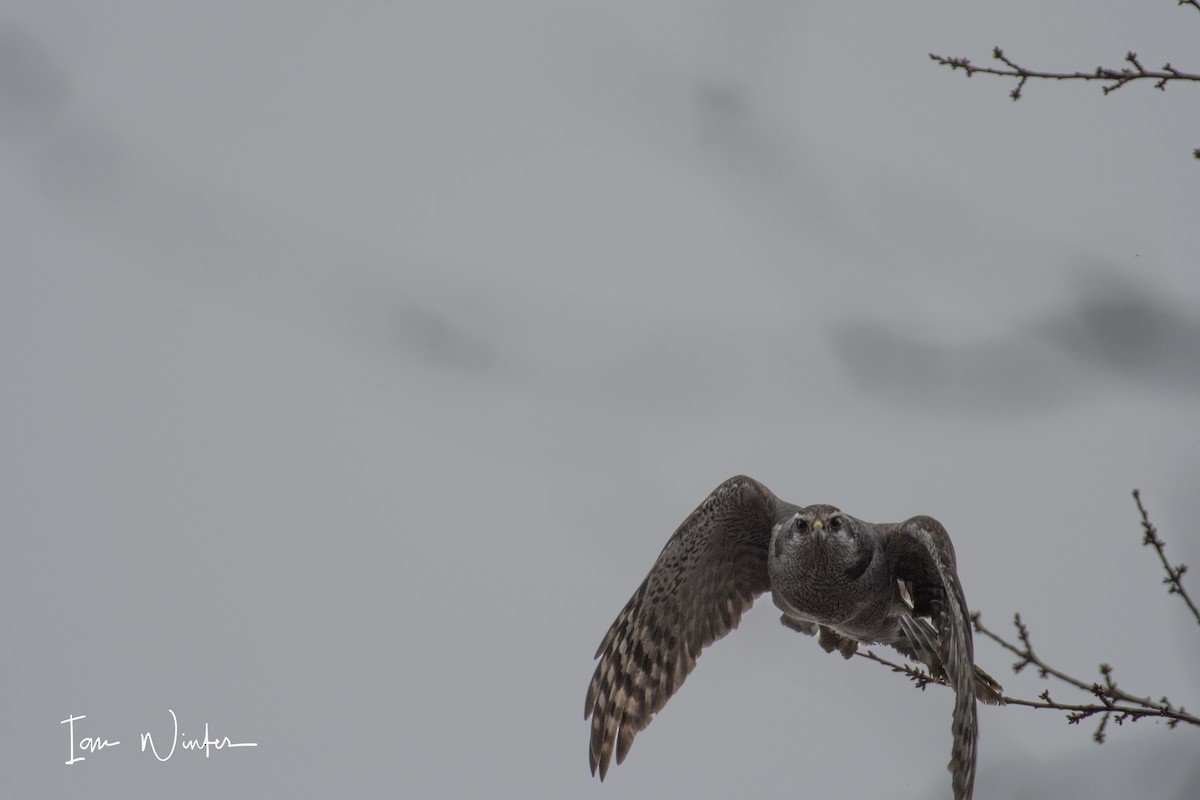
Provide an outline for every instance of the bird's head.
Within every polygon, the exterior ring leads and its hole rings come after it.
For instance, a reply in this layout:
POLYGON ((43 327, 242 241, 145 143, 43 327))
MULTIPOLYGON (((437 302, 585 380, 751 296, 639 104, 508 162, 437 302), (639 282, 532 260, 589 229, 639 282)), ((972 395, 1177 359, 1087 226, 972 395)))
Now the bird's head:
POLYGON ((803 508, 781 521, 776 531, 772 551, 776 559, 798 558, 807 563, 818 562, 857 565, 871 558, 872 544, 864 523, 831 505, 818 504, 803 508))

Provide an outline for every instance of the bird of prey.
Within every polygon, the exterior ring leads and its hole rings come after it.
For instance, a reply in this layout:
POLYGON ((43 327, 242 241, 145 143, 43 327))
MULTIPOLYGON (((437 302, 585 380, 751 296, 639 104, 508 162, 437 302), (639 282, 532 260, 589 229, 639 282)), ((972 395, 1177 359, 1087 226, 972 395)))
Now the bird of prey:
POLYGON ((591 717, 589 761, 592 774, 604 779, 615 747, 617 764, 624 760, 637 733, 644 729, 691 672, 703 648, 732 631, 756 597, 769 589, 787 627, 816 636, 823 649, 851 658, 859 643, 888 645, 925 666, 955 691, 950 769, 955 800, 971 798, 975 774, 977 733, 976 699, 1002 703, 1002 688, 974 664, 968 607, 958 578, 953 547, 944 527, 931 517, 917 516, 900 523, 874 524, 856 519, 827 504, 800 507, 781 500, 759 482, 741 475, 722 482, 681 524, 601 642, 595 657, 599 660, 585 696, 585 719, 591 717))

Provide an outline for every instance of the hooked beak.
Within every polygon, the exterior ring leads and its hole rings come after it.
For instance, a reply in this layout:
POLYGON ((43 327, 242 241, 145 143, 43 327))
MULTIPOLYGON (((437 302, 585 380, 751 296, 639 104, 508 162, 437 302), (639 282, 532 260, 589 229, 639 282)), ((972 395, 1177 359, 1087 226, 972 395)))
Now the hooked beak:
POLYGON ((812 530, 811 534, 815 543, 820 546, 824 541, 827 534, 821 520, 815 520, 812 524, 812 530))

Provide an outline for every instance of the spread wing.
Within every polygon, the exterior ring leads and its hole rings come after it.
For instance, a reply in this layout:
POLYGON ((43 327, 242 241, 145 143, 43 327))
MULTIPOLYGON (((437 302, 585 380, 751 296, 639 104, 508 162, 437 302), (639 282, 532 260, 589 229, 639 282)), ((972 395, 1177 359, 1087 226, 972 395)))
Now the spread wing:
POLYGON ((911 583, 915 616, 930 616, 938 633, 939 656, 955 695, 952 723, 952 756, 949 765, 956 800, 968 800, 972 797, 976 760, 977 727, 976 704, 976 679, 968 607, 957 575, 954 549, 949 537, 940 523, 930 517, 918 516, 896 525, 880 526, 884 542, 884 551, 897 578, 911 583))
POLYGON ((756 597, 769 588, 767 564, 769 543, 779 501, 767 488, 746 476, 737 476, 722 483, 682 524, 667 543, 647 576, 622 610, 600 644, 595 657, 600 659, 588 688, 585 703, 585 718, 592 717, 589 757, 591 772, 605 778, 615 744, 617 764, 624 760, 637 733, 645 728, 693 669, 702 649, 735 628, 756 597))

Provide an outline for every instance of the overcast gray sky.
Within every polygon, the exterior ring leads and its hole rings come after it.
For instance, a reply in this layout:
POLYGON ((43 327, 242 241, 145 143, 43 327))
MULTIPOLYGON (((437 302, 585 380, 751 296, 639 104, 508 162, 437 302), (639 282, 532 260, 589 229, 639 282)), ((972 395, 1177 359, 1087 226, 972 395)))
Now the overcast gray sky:
MULTIPOLYGON (((1200 112, 1194 89, 1031 84, 1014 105, 1006 81, 956 76, 927 59, 930 51, 985 60, 995 44, 1032 67, 1086 70, 1136 49, 1146 65, 1199 70, 1200 12, 1174 4, 1028 0, 1006 3, 184 3, 10 1, 0 13, 0 401, 4 422, 0 519, 14 549, 0 564, 7 666, 0 740, 5 787, 16 797, 298 796, 729 798, 749 786, 812 797, 949 797, 950 694, 936 687, 922 693, 865 659, 844 662, 782 627, 765 600, 716 646, 602 786, 588 775, 583 700, 596 645, 677 524, 723 478, 748 472, 794 503, 828 502, 875 522, 931 513, 952 532, 969 603, 1000 629, 1020 610, 1047 660, 1085 678, 1108 660, 1124 688, 1200 706, 1200 633, 1141 541, 1130 489, 1140 486, 1174 560, 1200 563, 1200 223, 1200 112), (186 739, 209 733, 259 745, 155 760, 138 746, 141 732, 169 740, 172 709, 186 739), (122 742, 67 767, 69 715, 77 734, 122 742)), ((1192 798, 1200 787, 1198 732, 1147 722, 1112 730, 1106 746, 1048 711, 982 709, 979 797, 1192 798)), ((1044 686, 989 642, 976 642, 977 660, 1014 694, 1033 698, 1044 686)))

